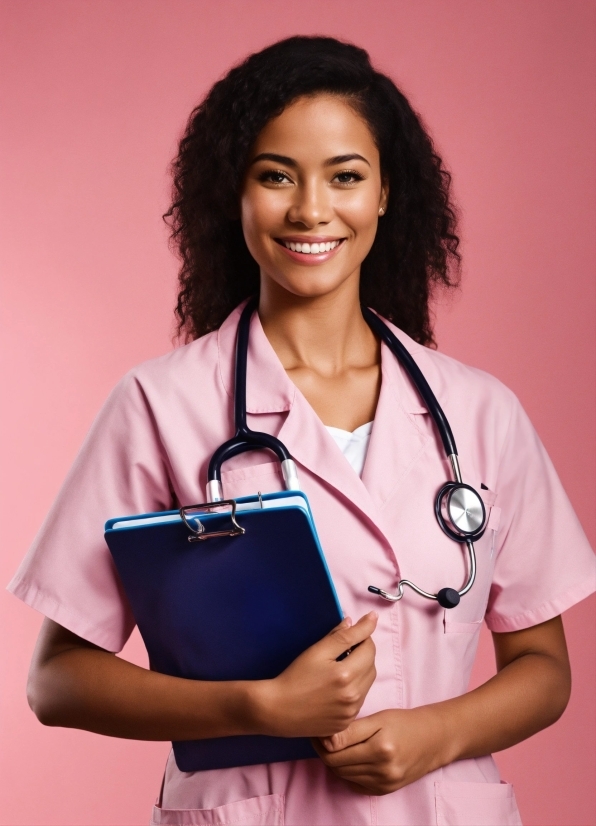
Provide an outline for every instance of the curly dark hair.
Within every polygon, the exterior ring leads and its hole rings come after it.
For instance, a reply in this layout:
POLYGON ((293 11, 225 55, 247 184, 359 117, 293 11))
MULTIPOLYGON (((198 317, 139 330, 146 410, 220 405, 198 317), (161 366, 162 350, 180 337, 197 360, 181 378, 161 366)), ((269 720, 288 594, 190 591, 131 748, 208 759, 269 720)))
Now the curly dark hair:
POLYGON ((250 150, 263 127, 299 97, 325 92, 343 97, 366 121, 379 149, 382 174, 389 185, 389 202, 385 217, 380 221, 374 243, 361 268, 361 300, 422 344, 434 345, 429 307, 434 286, 452 287, 458 283, 460 261, 455 211, 450 196, 451 179, 418 116, 390 78, 374 70, 365 50, 333 38, 298 36, 282 40, 249 57, 218 81, 191 114, 173 164, 173 199, 165 218, 171 225, 171 242, 181 258, 177 307, 178 333, 192 339, 218 328, 235 306, 259 290, 259 267, 247 249, 238 215, 239 196, 250 150))

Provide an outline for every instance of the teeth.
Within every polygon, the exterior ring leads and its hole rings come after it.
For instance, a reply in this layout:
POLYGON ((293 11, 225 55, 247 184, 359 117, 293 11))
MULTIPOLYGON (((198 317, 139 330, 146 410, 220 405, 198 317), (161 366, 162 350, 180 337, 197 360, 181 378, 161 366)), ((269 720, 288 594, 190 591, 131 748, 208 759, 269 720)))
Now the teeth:
POLYGON ((309 254, 318 254, 330 251, 338 246, 341 240, 333 240, 335 241, 308 244, 310 243, 283 242, 285 247, 293 251, 309 254))

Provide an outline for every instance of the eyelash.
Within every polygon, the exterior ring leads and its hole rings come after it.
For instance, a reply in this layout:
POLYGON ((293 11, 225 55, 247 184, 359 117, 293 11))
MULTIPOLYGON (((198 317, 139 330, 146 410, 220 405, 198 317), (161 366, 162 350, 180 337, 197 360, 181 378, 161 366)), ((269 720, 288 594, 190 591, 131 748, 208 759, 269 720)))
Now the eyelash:
POLYGON ((258 177, 258 181, 268 182, 278 184, 284 183, 284 181, 277 180, 273 180, 273 176, 280 176, 286 179, 289 178, 285 172, 278 170, 267 170, 260 173, 258 177))
MULTIPOLYGON (((286 181, 278 180, 273 180, 274 177, 279 176, 289 180, 287 173, 280 170, 267 170, 259 174, 258 181, 267 182, 280 185, 286 181)), ((356 180, 344 181, 337 181, 342 185, 347 186, 356 182, 364 180, 364 176, 354 170, 344 170, 335 174, 334 178, 341 176, 349 176, 356 180)))
MULTIPOLYGON (((354 170, 344 170, 338 173, 335 177, 342 176, 350 176, 356 180, 356 181, 360 181, 364 180, 364 176, 358 172, 354 170)), ((355 181, 345 181, 343 182, 337 182, 347 185, 355 181)))

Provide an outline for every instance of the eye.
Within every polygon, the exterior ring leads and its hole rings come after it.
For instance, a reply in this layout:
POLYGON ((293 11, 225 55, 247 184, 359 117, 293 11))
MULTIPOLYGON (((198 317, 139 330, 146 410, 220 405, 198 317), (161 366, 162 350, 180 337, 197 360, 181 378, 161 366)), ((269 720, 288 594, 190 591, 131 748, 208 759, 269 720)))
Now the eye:
POLYGON ((264 182, 276 184, 282 184, 290 181, 288 174, 280 170, 265 170, 258 175, 258 180, 264 182))
POLYGON ((364 176, 358 172, 354 170, 345 170, 340 172, 335 175, 333 180, 340 184, 347 185, 356 183, 360 181, 364 180, 364 176))

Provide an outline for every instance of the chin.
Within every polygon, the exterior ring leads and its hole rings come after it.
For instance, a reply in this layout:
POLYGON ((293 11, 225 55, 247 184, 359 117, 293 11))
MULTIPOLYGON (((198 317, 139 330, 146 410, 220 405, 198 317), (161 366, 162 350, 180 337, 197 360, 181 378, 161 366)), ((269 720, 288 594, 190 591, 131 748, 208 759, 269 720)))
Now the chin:
POLYGON ((286 277, 279 277, 270 279, 280 288, 298 297, 307 299, 312 298, 319 298, 333 293, 341 288, 343 284, 350 279, 350 275, 330 274, 326 275, 322 272, 317 273, 313 267, 309 272, 301 272, 290 278, 286 277))
POLYGON ((297 297, 305 299, 313 299, 320 298, 333 293, 340 288, 343 282, 328 284, 313 284, 307 285, 303 284, 283 283, 277 282, 278 286, 297 297))

